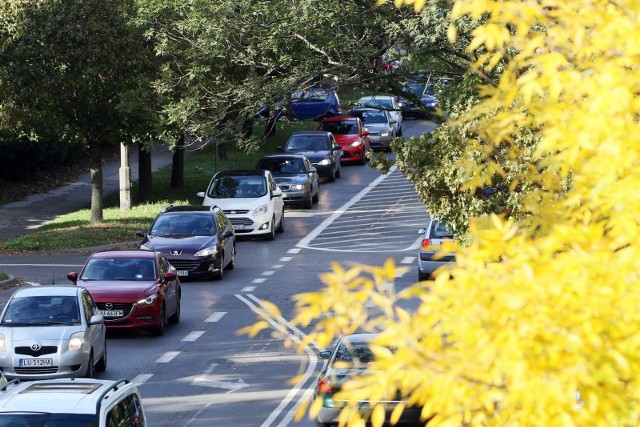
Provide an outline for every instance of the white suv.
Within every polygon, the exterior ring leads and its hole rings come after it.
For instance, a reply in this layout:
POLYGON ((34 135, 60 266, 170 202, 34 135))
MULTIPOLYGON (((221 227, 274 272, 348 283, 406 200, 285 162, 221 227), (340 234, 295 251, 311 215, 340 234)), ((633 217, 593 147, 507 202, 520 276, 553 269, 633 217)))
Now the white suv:
POLYGON ((251 235, 261 235, 272 241, 275 237, 275 232, 284 232, 284 208, 283 193, 270 172, 266 170, 227 170, 217 172, 212 178, 206 192, 198 192, 198 196, 204 198, 203 205, 208 206, 215 205, 221 208, 233 226, 236 236, 251 235))
POLYGON ((24 382, 15 379, 0 388, 0 426, 45 426, 84 427, 143 427, 147 425, 140 394, 136 385, 125 379, 117 381, 73 378, 24 382))

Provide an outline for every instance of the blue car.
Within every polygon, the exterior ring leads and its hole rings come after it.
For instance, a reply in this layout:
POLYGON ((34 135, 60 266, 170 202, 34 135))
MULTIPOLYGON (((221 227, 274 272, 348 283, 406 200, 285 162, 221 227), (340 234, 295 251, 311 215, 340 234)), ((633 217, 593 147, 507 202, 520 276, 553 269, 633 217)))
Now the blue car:
POLYGON ((328 117, 337 116, 341 114, 340 102, 337 95, 333 89, 317 88, 308 88, 310 89, 294 91, 291 95, 291 107, 290 116, 298 120, 314 120, 318 121, 328 117))

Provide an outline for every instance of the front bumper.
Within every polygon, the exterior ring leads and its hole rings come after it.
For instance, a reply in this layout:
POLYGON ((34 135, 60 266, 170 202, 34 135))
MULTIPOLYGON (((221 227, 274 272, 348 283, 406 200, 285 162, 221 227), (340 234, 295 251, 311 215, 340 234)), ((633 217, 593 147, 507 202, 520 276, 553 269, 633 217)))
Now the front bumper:
POLYGON ((68 350, 68 341, 51 341, 40 343, 44 349, 55 347, 55 352, 51 353, 45 352, 37 356, 8 352, 0 353, 0 369, 5 376, 9 379, 18 378, 25 380, 52 379, 59 378, 82 377, 86 372, 89 361, 90 348, 74 350, 68 350), (26 366, 20 367, 20 359, 27 359, 31 361, 51 359, 51 366, 26 366))

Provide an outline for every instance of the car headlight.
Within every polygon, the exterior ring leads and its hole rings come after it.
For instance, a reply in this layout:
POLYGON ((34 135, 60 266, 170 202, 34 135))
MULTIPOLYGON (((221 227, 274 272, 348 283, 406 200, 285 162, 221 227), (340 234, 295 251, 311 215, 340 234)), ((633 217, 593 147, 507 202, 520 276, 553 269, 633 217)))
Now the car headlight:
POLYGON ((254 216, 263 215, 267 213, 268 211, 268 205, 266 204, 255 209, 252 214, 254 216))
POLYGON ((6 352, 5 338, 4 335, 0 334, 0 352, 6 352))
POLYGON ((201 250, 195 253, 194 256, 203 256, 201 257, 215 255, 217 252, 217 247, 213 246, 201 250))
POLYGON ((140 245, 140 249, 147 250, 151 250, 151 248, 149 246, 145 245, 140 245))
POLYGON ((381 131, 380 133, 380 137, 388 137, 390 135, 389 131, 381 131))
POLYGON ((363 144, 362 140, 357 140, 348 145, 351 147, 358 147, 362 145, 363 144))
POLYGON ((76 350, 81 349, 84 342, 84 332, 77 332, 73 334, 72 334, 69 341, 68 350, 76 350))
POLYGON ((303 190, 305 189, 305 185, 303 184, 295 184, 297 185, 292 185, 291 184, 290 189, 295 190, 303 190))
POLYGON ((137 302, 138 305, 146 305, 153 304, 154 302, 157 298, 157 294, 153 294, 148 296, 147 297, 142 299, 137 302))
POLYGON ((331 160, 329 159, 324 159, 320 161, 319 160, 318 165, 327 165, 331 164, 331 160))

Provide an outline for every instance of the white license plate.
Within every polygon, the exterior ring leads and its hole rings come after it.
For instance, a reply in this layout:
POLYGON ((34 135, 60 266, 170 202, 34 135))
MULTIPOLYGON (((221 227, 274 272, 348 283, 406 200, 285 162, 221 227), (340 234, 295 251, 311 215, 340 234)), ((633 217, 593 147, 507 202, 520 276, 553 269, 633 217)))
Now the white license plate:
POLYGON ((177 276, 188 276, 188 270, 177 270, 177 276))
POLYGON ((19 359, 19 366, 22 367, 49 367, 53 366, 53 363, 51 358, 35 358, 31 359, 19 359))
POLYGON ((103 317, 123 317, 124 315, 124 310, 101 310, 100 312, 103 317))
POLYGON ((245 228, 244 224, 237 224, 232 227, 236 230, 244 230, 245 228))

